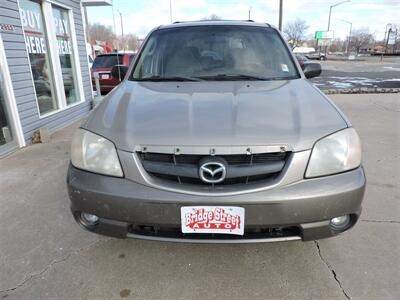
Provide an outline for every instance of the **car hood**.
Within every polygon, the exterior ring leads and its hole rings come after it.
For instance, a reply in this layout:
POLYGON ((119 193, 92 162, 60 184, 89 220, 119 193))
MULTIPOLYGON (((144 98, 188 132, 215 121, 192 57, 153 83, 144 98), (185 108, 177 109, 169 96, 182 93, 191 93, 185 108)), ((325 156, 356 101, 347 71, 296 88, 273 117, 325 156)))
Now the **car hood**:
POLYGON ((309 150, 318 139, 348 126, 343 116, 330 100, 305 79, 283 81, 211 81, 189 82, 144 82, 124 81, 118 88, 113 90, 90 115, 82 127, 101 135, 113 141, 118 149, 126 151, 133 151, 139 147, 154 145, 165 146, 252 146, 287 145, 294 151, 309 150))

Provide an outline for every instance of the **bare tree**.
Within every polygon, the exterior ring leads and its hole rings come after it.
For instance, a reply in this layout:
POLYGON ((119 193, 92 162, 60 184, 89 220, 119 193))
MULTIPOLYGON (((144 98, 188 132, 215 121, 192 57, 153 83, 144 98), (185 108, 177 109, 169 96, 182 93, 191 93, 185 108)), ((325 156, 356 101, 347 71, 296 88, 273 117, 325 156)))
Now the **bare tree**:
POLYGON ((92 24, 89 24, 89 30, 90 38, 93 40, 104 41, 113 43, 115 41, 116 37, 114 33, 111 28, 112 27, 107 27, 103 25, 96 23, 92 24))
MULTIPOLYGON (((394 36, 394 44, 388 44, 387 47, 387 51, 392 53, 399 52, 400 46, 400 24, 392 24, 391 27, 391 31, 390 29, 391 34, 390 34, 393 39, 394 36)), ((388 41, 388 36, 386 36, 386 39, 383 44, 384 44, 385 46, 388 41)))
POLYGON ((307 46, 308 47, 316 48, 317 46, 317 45, 316 41, 314 37, 307 37, 307 38, 303 40, 303 44, 304 42, 307 46))
POLYGON ((368 29, 362 28, 353 31, 350 40, 350 49, 354 49, 358 54, 360 50, 360 49, 373 43, 374 43, 375 39, 373 34, 369 33, 368 29))
POLYGON ((337 38, 330 41, 329 50, 329 51, 334 52, 341 52, 345 51, 346 46, 347 42, 347 38, 346 40, 342 40, 337 38))
POLYGON ((202 18, 202 20, 221 20, 223 19, 219 16, 215 14, 211 14, 210 16, 202 18))
POLYGON ((293 48, 301 45, 301 44, 304 40, 306 36, 306 33, 309 27, 306 22, 305 20, 300 19, 296 19, 296 20, 288 22, 284 27, 283 31, 284 35, 288 42, 291 46, 293 48))
POLYGON ((398 52, 400 52, 400 26, 398 26, 396 33, 397 33, 396 37, 396 41, 394 46, 393 44, 393 51, 398 52))
POLYGON ((125 35, 124 34, 124 38, 122 41, 122 36, 118 36, 118 44, 120 47, 120 49, 130 50, 135 51, 139 48, 140 44, 138 37, 135 35, 130 33, 125 35))

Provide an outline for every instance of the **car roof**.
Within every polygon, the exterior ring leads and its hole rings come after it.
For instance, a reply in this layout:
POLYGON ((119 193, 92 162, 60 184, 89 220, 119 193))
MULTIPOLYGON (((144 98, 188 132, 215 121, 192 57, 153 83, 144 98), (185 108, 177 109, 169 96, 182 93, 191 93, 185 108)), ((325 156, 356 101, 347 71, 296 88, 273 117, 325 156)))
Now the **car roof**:
POLYGON ((265 23, 255 22, 251 20, 242 20, 244 21, 236 20, 200 20, 198 21, 188 21, 182 22, 178 21, 171 24, 166 25, 162 25, 157 28, 158 29, 175 28, 180 27, 201 26, 211 26, 209 25, 216 26, 220 25, 239 26, 245 26, 266 27, 274 27, 267 23, 265 23))

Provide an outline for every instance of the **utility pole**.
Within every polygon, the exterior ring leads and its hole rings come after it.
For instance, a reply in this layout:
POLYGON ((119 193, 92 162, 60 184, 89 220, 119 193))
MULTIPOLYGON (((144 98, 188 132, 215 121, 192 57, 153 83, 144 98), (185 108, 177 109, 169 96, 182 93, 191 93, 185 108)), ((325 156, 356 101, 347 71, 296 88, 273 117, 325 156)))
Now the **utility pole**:
POLYGON ((248 20, 251 20, 251 11, 252 7, 249 7, 248 14, 248 20))
POLYGON ((170 0, 170 23, 172 24, 173 23, 172 20, 172 0, 170 0))
MULTIPOLYGON (((330 6, 328 22, 327 32, 328 31, 329 33, 330 29, 331 16, 332 8, 333 8, 344 3, 350 2, 352 0, 344 0, 346 1, 342 1, 330 6)), ((328 46, 325 46, 325 57, 326 55, 326 54, 328 46)))
POLYGON ((387 40, 386 38, 385 47, 385 55, 387 52, 387 50, 390 36, 392 31, 392 27, 390 27, 388 31, 387 40))
POLYGON ((349 35, 348 36, 348 40, 346 46, 346 51, 344 51, 348 54, 351 37, 352 29, 352 22, 347 21, 345 20, 341 20, 344 22, 350 25, 349 35))
POLYGON ((330 6, 329 14, 328 23, 327 31, 331 30, 330 29, 330 25, 331 17, 332 7, 334 6, 330 6))
POLYGON ((384 53, 386 53, 386 39, 388 38, 386 38, 388 30, 389 25, 391 28, 392 24, 390 23, 388 23, 385 28, 385 34, 383 42, 384 51, 382 51, 381 56, 380 62, 381 61, 382 63, 383 59, 384 53))
POLYGON ((349 50, 351 40, 352 28, 352 23, 350 23, 350 27, 348 40, 347 49, 349 50))
POLYGON ((385 32, 384 39, 383 40, 385 45, 385 43, 387 34, 388 26, 390 24, 387 24, 385 28, 385 32))
POLYGON ((329 15, 328 22, 328 26, 327 31, 331 30, 330 29, 331 16, 332 8, 333 8, 344 3, 350 2, 352 0, 344 0, 346 1, 342 1, 330 6, 329 15))
POLYGON ((282 31, 282 24, 283 8, 283 0, 280 0, 279 11, 279 30, 282 31))
MULTIPOLYGON (((112 7, 113 23, 113 31, 115 35, 116 39, 116 44, 117 42, 116 48, 119 49, 119 42, 117 38, 116 28, 116 24, 114 10, 114 3, 112 3, 112 7)), ((113 46, 115 46, 114 43, 113 46)), ((115 50, 114 48, 113 51, 115 50)))
POLYGON ((119 12, 120 16, 121 29, 121 33, 122 41, 123 50, 125 50, 124 37, 123 23, 122 14, 123 13, 119 12))
POLYGON ((388 44, 389 38, 392 28, 392 24, 390 23, 388 23, 385 28, 384 46, 384 53, 386 53, 388 44), (388 29, 389 27, 389 31, 388 29))

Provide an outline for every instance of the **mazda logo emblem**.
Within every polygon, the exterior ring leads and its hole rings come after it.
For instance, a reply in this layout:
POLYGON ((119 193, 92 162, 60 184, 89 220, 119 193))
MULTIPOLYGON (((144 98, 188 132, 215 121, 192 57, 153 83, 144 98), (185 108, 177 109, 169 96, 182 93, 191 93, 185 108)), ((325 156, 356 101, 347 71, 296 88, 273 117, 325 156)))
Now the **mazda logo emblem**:
POLYGON ((222 160, 213 160, 212 158, 205 161, 200 162, 199 172, 199 176, 202 181, 208 183, 213 184, 222 182, 226 177, 226 164, 223 163, 222 160))

